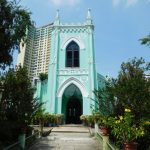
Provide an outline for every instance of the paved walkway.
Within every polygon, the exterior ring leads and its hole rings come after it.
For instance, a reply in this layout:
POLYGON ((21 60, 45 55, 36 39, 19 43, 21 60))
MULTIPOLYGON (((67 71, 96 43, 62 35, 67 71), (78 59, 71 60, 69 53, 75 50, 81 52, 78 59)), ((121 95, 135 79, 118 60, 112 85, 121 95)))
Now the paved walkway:
POLYGON ((79 126, 63 126, 61 127, 57 127, 53 129, 50 135, 46 137, 42 137, 39 142, 34 145, 30 150, 102 150, 102 148, 99 144, 95 138, 90 136, 89 129, 85 127, 79 126))

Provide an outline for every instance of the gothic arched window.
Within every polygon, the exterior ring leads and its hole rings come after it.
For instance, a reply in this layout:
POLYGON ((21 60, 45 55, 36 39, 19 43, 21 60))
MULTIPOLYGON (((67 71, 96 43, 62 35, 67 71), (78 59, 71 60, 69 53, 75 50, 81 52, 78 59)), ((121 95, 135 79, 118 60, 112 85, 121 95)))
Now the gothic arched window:
POLYGON ((66 67, 79 67, 79 46, 77 44, 77 42, 76 44, 73 40, 72 42, 70 42, 66 49, 66 67))

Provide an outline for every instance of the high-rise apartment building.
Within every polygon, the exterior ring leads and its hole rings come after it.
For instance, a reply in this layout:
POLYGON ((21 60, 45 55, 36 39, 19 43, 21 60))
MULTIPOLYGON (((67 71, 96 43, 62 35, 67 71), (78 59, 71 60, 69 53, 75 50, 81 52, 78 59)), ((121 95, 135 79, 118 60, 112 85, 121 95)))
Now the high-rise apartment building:
POLYGON ((28 74, 32 80, 35 77, 39 76, 40 73, 48 73, 48 68, 50 55, 51 39, 52 25, 54 24, 50 24, 37 28, 34 26, 32 26, 28 29, 27 34, 26 40, 27 40, 25 44, 21 43, 20 46, 20 52, 18 55, 17 65, 21 64, 19 65, 26 67, 28 71, 28 74))

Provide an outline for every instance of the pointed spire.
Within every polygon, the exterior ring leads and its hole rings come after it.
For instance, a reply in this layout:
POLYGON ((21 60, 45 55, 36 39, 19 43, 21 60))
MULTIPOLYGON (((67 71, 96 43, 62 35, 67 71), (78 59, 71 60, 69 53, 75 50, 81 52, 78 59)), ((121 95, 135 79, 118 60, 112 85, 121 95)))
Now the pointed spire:
POLYGON ((59 9, 57 9, 56 13, 55 22, 54 20, 54 25, 59 25, 60 23, 60 22, 59 9))
POLYGON ((89 7, 87 14, 87 19, 92 20, 91 13, 91 9, 89 7))
POLYGON ((57 9, 56 14, 55 20, 59 20, 59 9, 57 9))
POLYGON ((91 9, 88 9, 86 20, 87 25, 92 25, 92 18, 91 13, 91 9))

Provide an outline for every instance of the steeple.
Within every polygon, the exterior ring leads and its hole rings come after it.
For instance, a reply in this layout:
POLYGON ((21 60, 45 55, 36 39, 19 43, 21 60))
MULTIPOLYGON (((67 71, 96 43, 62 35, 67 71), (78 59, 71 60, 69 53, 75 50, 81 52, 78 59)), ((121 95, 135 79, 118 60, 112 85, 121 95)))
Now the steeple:
POLYGON ((54 20, 54 25, 59 25, 60 23, 60 22, 59 9, 57 9, 56 13, 55 22, 54 20))
POLYGON ((59 9, 57 9, 56 14, 55 20, 59 20, 59 9))
POLYGON ((91 13, 91 9, 88 9, 86 20, 87 24, 90 25, 92 24, 92 18, 91 13))

